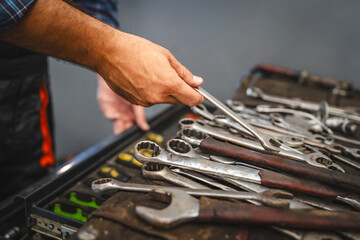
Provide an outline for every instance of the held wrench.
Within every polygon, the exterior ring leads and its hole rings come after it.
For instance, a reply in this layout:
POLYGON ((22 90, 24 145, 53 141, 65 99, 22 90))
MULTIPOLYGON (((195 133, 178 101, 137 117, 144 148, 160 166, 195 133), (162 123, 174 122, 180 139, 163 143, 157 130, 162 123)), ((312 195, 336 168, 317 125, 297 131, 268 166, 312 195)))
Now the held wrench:
MULTIPOLYGON (((289 106, 292 108, 297 108, 310 111, 315 112, 319 111, 320 107, 320 105, 315 103, 296 98, 294 99, 289 99, 281 97, 274 96, 267 94, 264 93, 261 89, 253 87, 254 88, 247 88, 246 91, 246 95, 250 97, 259 98, 260 98, 265 101, 282 104, 289 106)), ((353 121, 360 122, 360 116, 355 113, 349 112, 343 109, 329 106, 328 110, 330 115, 346 118, 353 121)))
MULTIPOLYGON (((183 118, 185 119, 180 120, 179 123, 181 129, 192 129, 197 130, 219 139, 230 142, 234 144, 248 148, 257 151, 265 152, 260 144, 256 142, 237 136, 232 135, 228 132, 213 127, 202 125, 201 120, 195 121, 191 119, 183 118)), ((318 167, 326 168, 331 166, 332 162, 330 158, 321 153, 301 154, 294 152, 290 152, 279 148, 279 151, 274 154, 295 160, 308 163, 309 164, 318 167)))
POLYGON ((293 161, 275 156, 252 151, 247 149, 217 140, 200 131, 188 129, 180 130, 177 135, 184 140, 194 146, 198 147, 202 150, 214 154, 229 157, 250 163, 290 173, 320 181, 325 183, 343 188, 351 191, 360 192, 360 176, 343 173, 315 167, 299 162, 293 161))
POLYGON ((156 180, 164 180, 179 186, 196 189, 209 189, 209 187, 203 185, 188 178, 182 176, 175 173, 166 166, 159 164, 149 163, 145 163, 142 167, 142 176, 147 179, 156 180))
MULTIPOLYGON (((241 166, 231 166, 207 160, 201 157, 195 158, 179 156, 168 152, 163 149, 155 143, 150 141, 141 141, 134 146, 134 157, 141 162, 151 162, 173 166, 196 171, 212 175, 223 176, 255 183, 274 188, 278 188, 290 191, 334 200, 339 199, 349 199, 353 200, 353 198, 348 197, 346 192, 312 180, 300 179, 288 176, 268 170, 257 170, 241 166), (152 149, 153 153, 152 157, 141 155, 141 149, 152 149)), ((184 153, 191 150, 191 145, 180 139, 173 139, 183 146, 181 146, 184 153)), ((356 206, 356 202, 352 202, 350 203, 356 206)))
POLYGON ((279 147, 281 146, 281 143, 277 140, 269 135, 264 134, 260 132, 254 128, 243 119, 235 113, 229 108, 209 93, 202 88, 200 87, 196 87, 198 88, 193 88, 197 91, 205 98, 215 106, 221 110, 224 114, 228 116, 247 130, 255 137, 258 139, 261 144, 261 145, 265 151, 275 152, 279 152, 280 151, 279 147))
MULTIPOLYGON (((166 187, 169 189, 181 190, 186 193, 193 196, 202 196, 222 198, 228 199, 249 200, 254 200, 259 202, 265 205, 278 208, 289 208, 289 202, 288 200, 292 198, 292 194, 281 190, 272 190, 259 194, 255 193, 241 192, 234 192, 218 190, 208 189, 193 189, 177 187, 166 187)), ((92 190, 97 193, 110 190, 117 189, 125 191, 140 192, 146 192, 148 193, 155 189, 160 187, 157 185, 151 185, 121 182, 111 178, 102 178, 92 182, 92 190)))
POLYGON ((335 229, 350 230, 358 230, 360 227, 360 213, 356 212, 332 212, 321 210, 300 210, 278 209, 263 206, 259 206, 235 202, 237 203, 205 198, 196 199, 182 190, 162 187, 155 189, 150 194, 154 199, 170 202, 170 205, 165 208, 160 210, 141 206, 135 208, 136 213, 143 219, 153 225, 162 228, 169 228, 174 227, 182 223, 194 220, 205 222, 216 222, 234 224, 276 225, 283 227, 291 227, 301 229, 316 229, 331 230, 335 229))

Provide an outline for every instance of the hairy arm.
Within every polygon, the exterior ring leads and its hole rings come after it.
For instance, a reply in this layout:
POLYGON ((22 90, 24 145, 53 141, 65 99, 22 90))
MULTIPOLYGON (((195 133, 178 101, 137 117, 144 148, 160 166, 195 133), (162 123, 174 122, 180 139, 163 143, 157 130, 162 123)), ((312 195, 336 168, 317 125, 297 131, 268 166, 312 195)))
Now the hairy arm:
POLYGON ((191 88, 202 84, 202 79, 196 77, 175 59, 169 51, 145 39, 119 31, 85 14, 68 4, 60 0, 37 0, 23 19, 14 27, 0 33, 0 39, 31 50, 82 65, 93 70, 103 76, 110 88, 134 104, 148 106, 158 103, 181 103, 191 106, 198 104, 203 101, 203 97, 191 88))

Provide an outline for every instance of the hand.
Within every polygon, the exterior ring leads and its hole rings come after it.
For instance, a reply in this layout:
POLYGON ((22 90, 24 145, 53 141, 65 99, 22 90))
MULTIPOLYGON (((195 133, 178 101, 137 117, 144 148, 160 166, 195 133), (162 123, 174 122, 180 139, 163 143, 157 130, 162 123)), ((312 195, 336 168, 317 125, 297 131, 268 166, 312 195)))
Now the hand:
POLYGON ((159 103, 185 104, 189 106, 194 106, 203 102, 204 98, 192 88, 202 84, 202 78, 194 76, 190 71, 178 62, 175 58, 168 50, 145 39, 126 33, 118 32, 119 34, 111 39, 111 51, 107 51, 107 59, 99 68, 99 72, 105 79, 110 88, 134 104, 138 104, 144 106, 148 106, 159 103))
POLYGON ((102 112, 107 119, 113 122, 113 128, 114 134, 118 134, 131 127, 135 122, 142 130, 146 131, 150 129, 146 119, 144 108, 140 106, 134 105, 130 103, 115 93, 109 88, 102 77, 98 74, 98 81, 97 98, 102 112))

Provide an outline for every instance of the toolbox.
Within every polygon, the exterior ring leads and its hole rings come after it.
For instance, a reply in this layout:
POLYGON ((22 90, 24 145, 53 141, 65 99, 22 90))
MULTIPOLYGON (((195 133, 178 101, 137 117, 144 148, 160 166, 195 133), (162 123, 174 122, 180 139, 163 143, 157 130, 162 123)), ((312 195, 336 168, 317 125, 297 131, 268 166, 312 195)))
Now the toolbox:
MULTIPOLYGON (((135 206, 140 205, 161 209, 168 204, 152 200, 144 193, 110 191, 105 193, 94 193, 91 189, 91 182, 100 178, 113 178, 125 182, 171 186, 175 185, 163 181, 144 179, 141 174, 141 163, 134 157, 133 146, 141 140, 149 140, 155 142, 161 146, 165 146, 166 141, 175 137, 178 130, 178 121, 185 117, 194 119, 198 118, 190 109, 184 106, 172 106, 149 121, 152 133, 145 133, 133 128, 118 136, 110 136, 77 156, 69 162, 61 166, 35 186, 19 194, 12 202, 0 209, 0 221, 2 225, 0 229, 0 235, 10 234, 14 237, 5 239, 48 239, 97 239, 230 239, 301 239, 301 235, 293 236, 288 235, 269 227, 259 227, 243 225, 188 223, 172 229, 159 229, 151 226, 137 217, 135 213, 135 206), (14 224, 14 222, 24 222, 24 224, 14 224)), ((277 106, 276 102, 271 103, 260 98, 249 97, 249 89, 259 88, 268 95, 285 97, 291 99, 299 98, 305 101, 323 102, 325 108, 330 106, 346 108, 359 112, 360 106, 360 97, 359 90, 354 88, 351 83, 330 78, 315 76, 305 71, 296 71, 264 64, 259 64, 245 73, 241 80, 241 87, 234 93, 228 93, 232 100, 241 101, 245 106, 253 108, 261 104, 277 106)), ((334 129, 343 140, 351 139, 352 143, 348 141, 343 142, 349 147, 360 147, 353 142, 360 141, 360 126, 351 122, 338 124, 334 129)), ((334 161, 347 172, 360 176, 360 170, 340 161, 334 161)), ((350 236, 336 234, 328 239, 355 239, 350 236)), ((211 112, 216 110, 208 106, 211 112)))

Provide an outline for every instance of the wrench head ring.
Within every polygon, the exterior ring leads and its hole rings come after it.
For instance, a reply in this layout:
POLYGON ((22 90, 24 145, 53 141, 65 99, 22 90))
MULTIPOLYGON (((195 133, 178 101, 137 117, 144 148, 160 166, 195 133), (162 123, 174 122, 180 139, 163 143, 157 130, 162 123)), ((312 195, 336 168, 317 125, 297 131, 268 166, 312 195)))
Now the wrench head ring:
POLYGON ((167 151, 176 155, 178 155, 188 157, 194 157, 194 153, 192 148, 190 144, 185 141, 181 139, 172 139, 166 142, 166 149, 167 151))
POLYGON ((235 100, 228 99, 227 101, 226 99, 226 105, 227 105, 235 112, 242 112, 244 110, 245 106, 242 102, 235 100))
POLYGON ((95 192, 99 192, 113 190, 113 185, 114 179, 110 178, 102 178, 100 179, 94 180, 91 185, 92 190, 95 192))
POLYGON ((209 136, 205 133, 201 131, 189 128, 187 129, 183 129, 177 132, 177 136, 181 138, 183 140, 194 146, 200 146, 202 140, 203 140, 209 136))
POLYGON ((184 129, 192 127, 195 123, 196 121, 192 119, 188 118, 184 118, 179 121, 179 125, 180 129, 184 129))
POLYGON ((134 147, 134 155, 137 160, 141 162, 158 162, 158 160, 161 156, 161 155, 165 154, 165 153, 161 147, 157 144, 155 142, 149 141, 139 141, 134 147), (151 157, 147 156, 142 153, 142 149, 148 149, 152 150, 152 155, 151 157))

